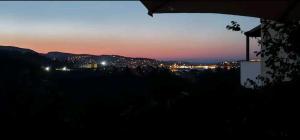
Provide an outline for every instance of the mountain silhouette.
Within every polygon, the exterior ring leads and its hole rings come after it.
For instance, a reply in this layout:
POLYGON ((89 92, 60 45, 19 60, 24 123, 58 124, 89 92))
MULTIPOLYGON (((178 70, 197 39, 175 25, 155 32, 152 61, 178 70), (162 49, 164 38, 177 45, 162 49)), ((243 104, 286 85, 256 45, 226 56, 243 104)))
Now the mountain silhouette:
POLYGON ((21 48, 13 46, 4 46, 0 45, 0 51, 13 52, 28 53, 33 53, 38 54, 38 53, 30 49, 21 48))
POLYGON ((13 46, 0 46, 0 60, 1 64, 7 67, 11 66, 15 67, 20 66, 28 66, 33 65, 37 67, 39 66, 39 67, 43 65, 49 65, 51 62, 51 60, 46 57, 45 57, 37 52, 33 51, 33 50, 21 48, 13 46))

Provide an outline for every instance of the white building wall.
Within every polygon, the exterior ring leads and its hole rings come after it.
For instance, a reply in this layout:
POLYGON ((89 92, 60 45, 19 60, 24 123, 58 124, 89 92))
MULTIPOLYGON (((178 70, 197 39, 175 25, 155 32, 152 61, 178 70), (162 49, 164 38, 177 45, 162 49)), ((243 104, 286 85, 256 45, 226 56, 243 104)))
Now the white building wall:
POLYGON ((251 62, 253 61, 242 61, 240 64, 240 75, 241 75, 240 79, 241 85, 242 85, 248 88, 253 88, 253 84, 252 86, 248 81, 248 79, 254 81, 258 86, 262 86, 262 82, 261 81, 256 79, 258 76, 262 74, 261 71, 261 62, 257 61, 251 62))

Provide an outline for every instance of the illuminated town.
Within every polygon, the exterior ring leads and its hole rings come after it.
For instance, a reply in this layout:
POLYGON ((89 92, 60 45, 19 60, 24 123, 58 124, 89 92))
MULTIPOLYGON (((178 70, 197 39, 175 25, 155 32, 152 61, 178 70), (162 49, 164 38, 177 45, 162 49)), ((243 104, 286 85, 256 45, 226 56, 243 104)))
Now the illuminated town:
MULTIPOLYGON (((176 61, 172 62, 155 60, 156 59, 140 58, 133 58, 115 55, 98 55, 100 56, 86 54, 82 55, 73 54, 69 54, 58 52, 51 52, 45 55, 51 59, 62 63, 62 66, 55 68, 56 71, 69 71, 77 69, 101 69, 106 68, 106 70, 110 70, 107 68, 125 68, 134 69, 139 67, 142 68, 152 67, 153 68, 163 68, 168 69, 172 72, 176 73, 177 72, 188 72, 191 70, 200 70, 198 71, 206 70, 210 70, 223 69, 228 70, 233 69, 237 69, 240 67, 238 61, 226 61, 218 63, 206 64, 195 64, 187 62, 182 62, 176 61)), ((44 69, 46 71, 50 71, 52 70, 51 66, 45 66, 44 69)))

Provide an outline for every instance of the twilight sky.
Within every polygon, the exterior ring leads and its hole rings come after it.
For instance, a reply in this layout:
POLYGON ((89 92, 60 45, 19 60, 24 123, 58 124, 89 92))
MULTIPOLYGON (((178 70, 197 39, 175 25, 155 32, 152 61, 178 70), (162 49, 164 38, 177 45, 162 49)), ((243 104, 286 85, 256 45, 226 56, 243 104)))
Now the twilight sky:
MULTIPOLYGON (((230 59, 238 60, 245 58, 245 38, 240 32, 235 32, 227 31, 225 27, 233 20, 238 21, 244 30, 251 29, 259 24, 259 19, 246 17, 216 14, 156 14, 153 18, 147 15, 147 9, 138 1, 96 1, 92 2, 76 1, 70 2, 64 1, 48 2, 44 1, 22 2, 6 2, 0 1, 0 45, 10 45, 25 48, 29 48, 39 52, 44 53, 51 51, 58 51, 74 53, 105 54, 113 54, 134 57, 145 57, 166 60, 181 60, 199 62, 205 62, 220 61, 230 59)), ((252 39, 251 51, 258 50, 256 39, 252 39)))

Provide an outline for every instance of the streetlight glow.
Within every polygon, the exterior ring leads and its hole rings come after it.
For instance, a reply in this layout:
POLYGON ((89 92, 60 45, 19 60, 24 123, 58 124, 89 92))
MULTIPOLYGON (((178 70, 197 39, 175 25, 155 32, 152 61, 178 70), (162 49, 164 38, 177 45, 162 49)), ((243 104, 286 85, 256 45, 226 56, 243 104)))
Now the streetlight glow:
POLYGON ((102 61, 101 64, 103 66, 107 65, 106 61, 102 61))
POLYGON ((67 71, 67 69, 68 68, 64 67, 63 66, 62 71, 67 71))
POLYGON ((48 66, 43 69, 46 69, 44 70, 48 72, 52 69, 48 66))

